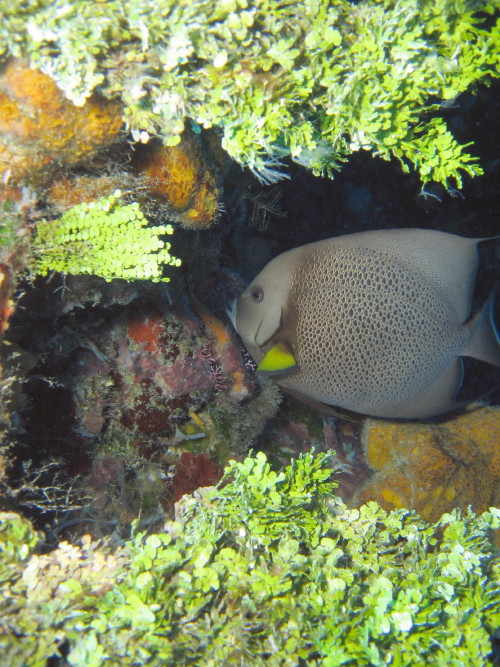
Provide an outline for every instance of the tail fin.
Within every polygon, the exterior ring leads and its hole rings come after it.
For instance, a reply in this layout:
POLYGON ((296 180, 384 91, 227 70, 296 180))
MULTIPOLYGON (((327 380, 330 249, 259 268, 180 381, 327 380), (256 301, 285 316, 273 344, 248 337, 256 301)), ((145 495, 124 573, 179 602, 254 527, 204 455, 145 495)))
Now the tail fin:
POLYGON ((469 330, 470 334, 467 346, 462 355, 478 359, 494 365, 500 366, 500 338, 493 319, 493 312, 494 290, 481 309, 464 327, 469 330))

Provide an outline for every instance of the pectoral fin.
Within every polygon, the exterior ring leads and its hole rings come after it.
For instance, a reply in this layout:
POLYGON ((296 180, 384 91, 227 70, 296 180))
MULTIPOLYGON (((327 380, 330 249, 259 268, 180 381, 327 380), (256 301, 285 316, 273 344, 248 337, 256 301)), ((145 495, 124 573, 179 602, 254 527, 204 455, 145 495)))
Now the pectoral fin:
POLYGON ((270 376, 277 375, 283 376, 299 370, 294 354, 288 346, 284 343, 280 342, 275 344, 271 347, 257 366, 257 372, 270 376))

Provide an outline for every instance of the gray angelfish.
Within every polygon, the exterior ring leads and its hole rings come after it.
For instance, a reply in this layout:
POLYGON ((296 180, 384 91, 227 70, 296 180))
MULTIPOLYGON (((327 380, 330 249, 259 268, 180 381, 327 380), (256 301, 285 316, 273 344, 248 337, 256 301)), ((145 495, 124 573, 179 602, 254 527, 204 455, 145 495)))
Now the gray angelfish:
POLYGON ((462 381, 462 355, 500 366, 500 343, 492 318, 492 295, 477 314, 469 320, 473 290, 477 269, 477 243, 483 239, 471 239, 437 231, 414 229, 399 229, 355 233, 305 245, 279 255, 266 266, 239 297, 231 312, 232 321, 245 346, 258 364, 257 371, 273 376, 279 385, 304 401, 321 407, 326 405, 380 417, 414 419, 431 417, 460 407, 455 398, 462 381))

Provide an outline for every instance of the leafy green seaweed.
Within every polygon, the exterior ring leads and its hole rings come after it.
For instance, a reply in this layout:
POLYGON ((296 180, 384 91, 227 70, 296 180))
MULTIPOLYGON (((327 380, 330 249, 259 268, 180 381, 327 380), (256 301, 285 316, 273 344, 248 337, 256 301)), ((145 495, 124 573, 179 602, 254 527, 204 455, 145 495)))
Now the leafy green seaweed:
POLYGON ((500 75, 499 0, 436 0, 427 3, 420 0, 313 0, 280 2, 236 0, 157 0, 153 5, 137 0, 98 2, 91 0, 29 0, 20 4, 0 0, 0 54, 29 58, 31 65, 50 75, 72 101, 81 106, 94 90, 122 101, 126 123, 137 139, 160 134, 168 145, 178 143, 186 117, 200 126, 221 128, 223 148, 240 163, 251 168, 266 183, 284 177, 281 160, 288 155, 319 174, 332 174, 353 151, 365 149, 385 159, 398 158, 404 170, 417 169, 424 184, 434 179, 448 187, 461 186, 463 174, 473 176, 483 173, 475 157, 448 130, 443 111, 458 95, 500 75))
POLYGON ((47 556, 34 553, 35 536, 27 522, 14 515, 2 515, 0 526, 0 577, 1 651, 8 665, 45 665, 49 656, 67 652, 67 662, 74 666, 127 665, 363 665, 484 665, 491 652, 490 636, 500 624, 500 560, 491 539, 491 530, 500 527, 500 510, 494 508, 482 515, 445 514, 436 525, 427 524, 408 511, 385 512, 374 503, 350 511, 334 496, 328 455, 306 454, 279 473, 272 470, 262 452, 239 463, 231 462, 220 485, 196 492, 178 503, 176 517, 161 534, 137 534, 122 547, 99 546, 86 537, 79 547, 64 543, 47 556))

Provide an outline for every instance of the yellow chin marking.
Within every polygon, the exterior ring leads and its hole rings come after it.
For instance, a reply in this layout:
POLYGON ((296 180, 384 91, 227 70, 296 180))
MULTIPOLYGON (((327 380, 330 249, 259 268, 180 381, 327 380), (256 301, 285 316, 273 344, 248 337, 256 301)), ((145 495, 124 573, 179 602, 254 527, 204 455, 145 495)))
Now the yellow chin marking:
POLYGON ((295 357, 283 343, 277 343, 267 352, 257 367, 257 372, 272 374, 285 373, 297 368, 297 363, 295 357))

